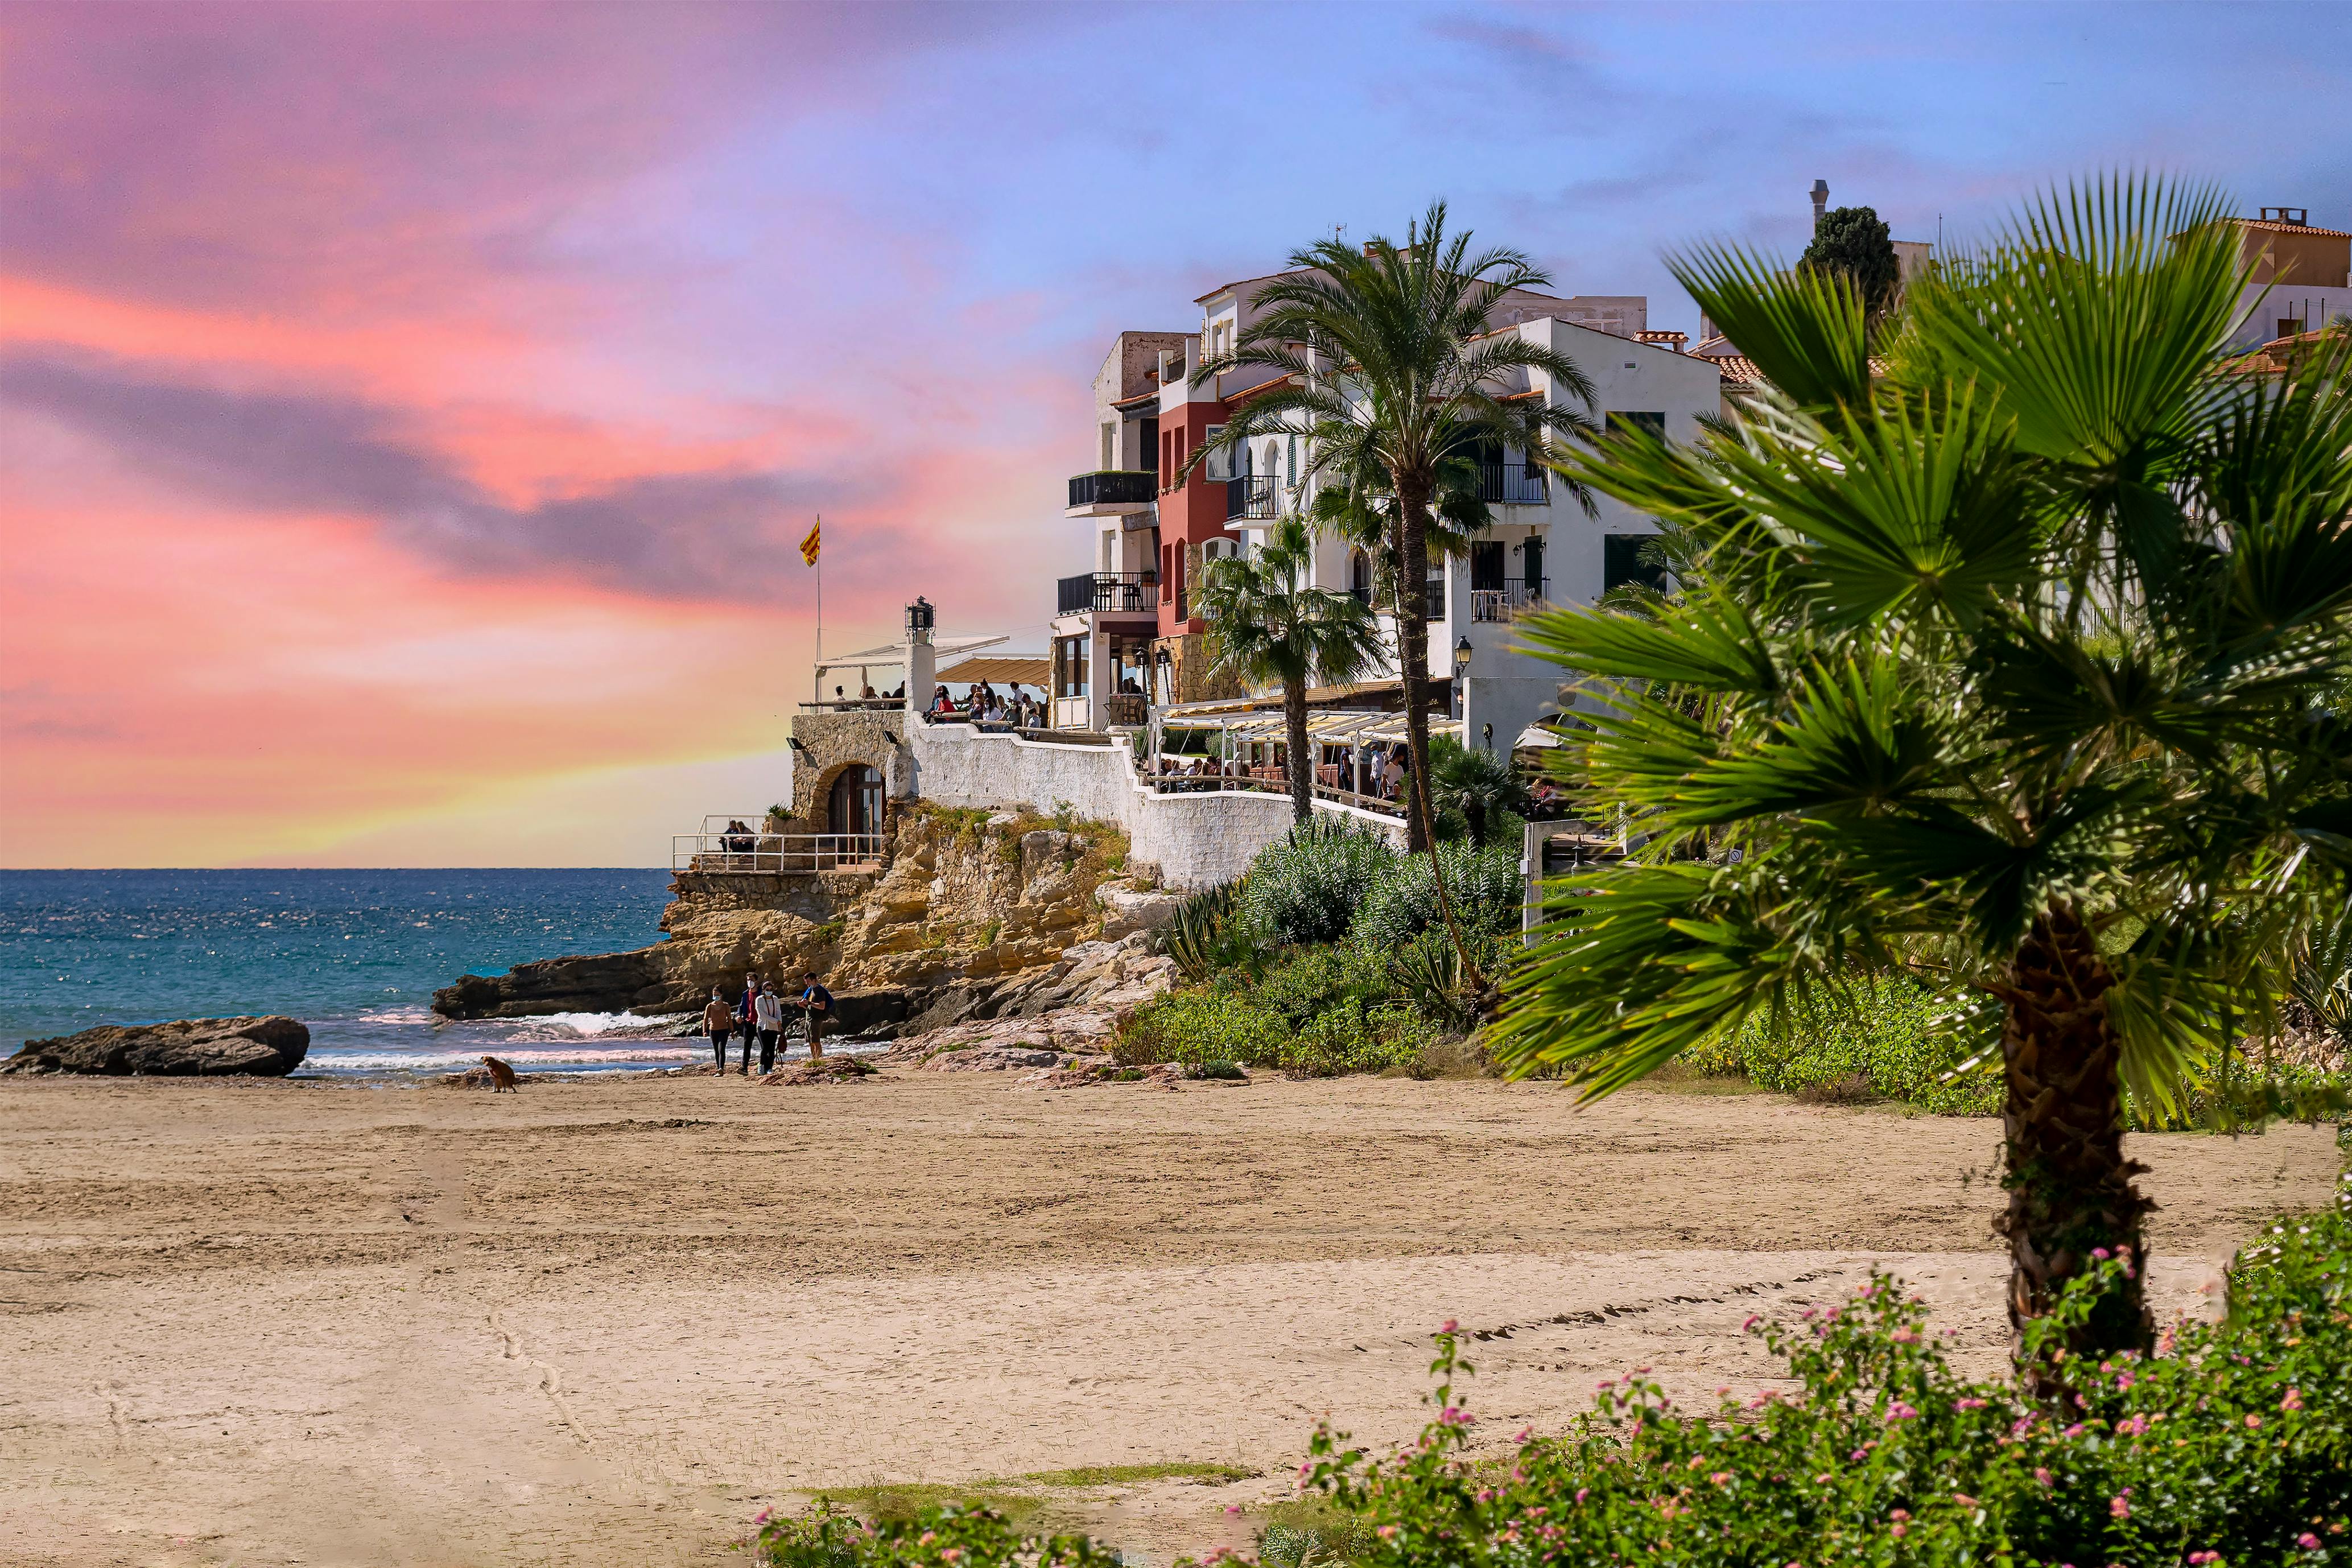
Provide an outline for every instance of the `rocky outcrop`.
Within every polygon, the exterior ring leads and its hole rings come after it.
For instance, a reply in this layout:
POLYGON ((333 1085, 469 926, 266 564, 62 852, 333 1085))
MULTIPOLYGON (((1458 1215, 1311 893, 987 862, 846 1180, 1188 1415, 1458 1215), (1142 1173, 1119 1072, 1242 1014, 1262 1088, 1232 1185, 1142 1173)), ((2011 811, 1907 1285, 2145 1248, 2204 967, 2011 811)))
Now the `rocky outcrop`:
POLYGON ((748 973, 781 981, 807 968, 824 971, 833 948, 825 928, 803 917, 779 910, 728 907, 677 915, 674 905, 670 940, 642 950, 600 956, 558 958, 526 963, 499 976, 467 975, 434 994, 433 1011, 451 1018, 520 1017, 569 1012, 663 1014, 698 1011, 714 985, 738 995, 748 973))
POLYGON ((307 1055, 310 1032, 295 1018, 274 1016, 183 1020, 146 1026, 97 1027, 67 1037, 27 1041, 16 1054, 0 1065, 0 1074, 51 1073, 120 1076, 284 1076, 300 1064, 307 1055))
POLYGON ((971 1018, 905 1036, 877 1060, 934 1070, 992 1070, 1066 1068, 1083 1061, 1107 1063, 1119 1027, 1139 1005, 1171 989, 1177 976, 1173 962, 1151 952, 1148 940, 1140 932, 1118 942, 1091 942, 1073 948, 1057 963, 1006 990, 1007 1005, 985 1018, 971 1018))
POLYGON ((750 973, 783 982, 807 967, 822 976, 837 999, 836 1030, 866 1037, 910 1034, 967 1021, 1063 1007, 1104 981, 1095 974, 1074 975, 1089 943, 1134 938, 1170 921, 1181 899, 1160 890, 1149 867, 1110 873, 1125 843, 1099 827, 1047 826, 1013 813, 915 811, 900 819, 884 873, 833 874, 818 879, 681 873, 661 923, 669 939, 635 952, 541 960, 495 976, 467 975, 435 994, 434 1011, 451 1018, 518 1017, 564 1012, 693 1013, 717 985, 732 999, 750 973))

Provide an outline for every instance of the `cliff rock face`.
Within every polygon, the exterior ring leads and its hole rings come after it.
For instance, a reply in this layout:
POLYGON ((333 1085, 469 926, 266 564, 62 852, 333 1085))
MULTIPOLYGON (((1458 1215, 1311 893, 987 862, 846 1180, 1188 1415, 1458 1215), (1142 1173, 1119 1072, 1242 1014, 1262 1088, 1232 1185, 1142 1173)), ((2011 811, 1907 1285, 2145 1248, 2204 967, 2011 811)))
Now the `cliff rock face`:
POLYGON ((807 879, 680 874, 662 923, 669 940, 634 952, 537 961, 499 976, 466 976, 435 994, 434 1011, 448 1017, 516 1017, 565 1012, 695 1013, 716 984, 732 1000, 751 973, 782 984, 806 967, 819 974, 839 1001, 837 1026, 853 1033, 881 1033, 992 1016, 1016 1002, 1019 987, 1061 967, 1068 951, 1102 934, 1119 938, 1166 922, 1178 900, 1151 888, 1150 875, 1109 873, 1124 845, 1099 831, 1045 826, 1011 814, 915 811, 900 817, 886 870, 807 879))
POLYGON ((0 1074, 56 1073, 119 1076, 284 1076, 303 1061, 310 1040, 307 1026, 293 1018, 274 1016, 184 1020, 145 1026, 97 1027, 67 1037, 28 1041, 0 1068, 0 1074))

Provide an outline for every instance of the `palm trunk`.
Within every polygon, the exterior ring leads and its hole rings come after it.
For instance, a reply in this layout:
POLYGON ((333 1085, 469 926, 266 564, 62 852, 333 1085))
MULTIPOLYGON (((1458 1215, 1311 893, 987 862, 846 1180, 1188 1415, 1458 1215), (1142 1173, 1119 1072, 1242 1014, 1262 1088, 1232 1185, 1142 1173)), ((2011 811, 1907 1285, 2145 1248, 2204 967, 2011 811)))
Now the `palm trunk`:
POLYGON ((1426 627, 1426 552, 1427 488, 1399 478, 1395 485, 1398 505, 1398 581, 1396 592, 1399 661, 1412 787, 1407 804, 1409 852, 1429 853, 1433 840, 1425 784, 1428 761, 1427 693, 1429 683, 1426 627))
MULTIPOLYGON (((2003 1117, 2009 1204, 2000 1226, 2013 1255, 2009 1310, 2013 1331, 2050 1311, 2064 1284, 2091 1268, 2095 1249, 2129 1249, 2129 1274, 2066 1339, 2068 1359, 2147 1349, 2154 1331, 2142 1289, 2147 1262, 2140 1222, 2152 1205, 2133 1187, 2132 1177, 2147 1169, 2124 1156, 2119 1038, 2106 1003, 2116 978, 2097 951, 2095 937, 2071 905, 2053 904, 2035 923, 2009 964, 2002 1042, 2006 1092, 2003 1117)), ((2030 1389, 2046 1397, 2062 1396, 2072 1371, 2048 1359, 2020 1369, 2030 1389)))
POLYGON ((1469 985, 1485 999, 1495 990, 1474 961, 1456 922, 1440 859, 1435 850, 1428 773, 1426 592, 1426 534, 1428 488, 1400 479, 1395 488, 1398 500, 1400 584, 1398 593, 1401 683, 1406 706, 1406 731, 1410 762, 1408 814, 1409 852, 1428 854, 1441 916, 1469 985))
POLYGON ((1286 680, 1284 684, 1284 707, 1288 759, 1286 773, 1296 822, 1303 824, 1311 819, 1314 781, 1313 760, 1309 752, 1306 688, 1303 680, 1286 680))

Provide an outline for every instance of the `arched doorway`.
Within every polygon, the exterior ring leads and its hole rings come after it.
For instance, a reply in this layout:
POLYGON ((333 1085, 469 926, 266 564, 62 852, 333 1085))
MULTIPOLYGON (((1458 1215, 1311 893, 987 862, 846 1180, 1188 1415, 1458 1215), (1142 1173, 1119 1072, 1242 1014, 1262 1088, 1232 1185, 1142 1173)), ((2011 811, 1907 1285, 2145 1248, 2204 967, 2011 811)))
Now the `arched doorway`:
POLYGON ((877 769, 863 763, 851 763, 837 775, 829 792, 827 811, 829 833, 867 835, 879 833, 883 813, 883 780, 877 769))

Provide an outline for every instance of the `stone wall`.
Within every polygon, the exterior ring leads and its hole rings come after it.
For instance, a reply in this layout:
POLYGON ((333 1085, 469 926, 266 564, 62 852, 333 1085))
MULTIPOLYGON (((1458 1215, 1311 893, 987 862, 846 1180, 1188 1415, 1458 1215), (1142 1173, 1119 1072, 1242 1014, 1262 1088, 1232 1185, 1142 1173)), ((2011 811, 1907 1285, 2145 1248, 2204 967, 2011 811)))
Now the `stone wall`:
POLYGON ((908 717, 902 710, 797 713, 791 721, 791 737, 793 742, 792 812, 796 823, 785 831, 824 832, 826 793, 843 767, 852 763, 863 763, 878 770, 886 780, 886 795, 894 803, 911 798, 908 756, 904 745, 908 717))
MULTIPOLYGON (((916 788, 926 802, 964 808, 1031 810, 1045 816, 1065 810, 1075 816, 1117 826, 1128 834, 1132 859, 1155 865, 1168 887, 1189 890, 1214 886, 1239 876, 1260 849, 1286 835, 1292 822, 1288 796, 1241 790, 1160 795, 1141 783, 1126 746, 1069 746, 977 731, 962 724, 918 725, 913 731, 916 788)), ((1404 826, 1397 819, 1318 801, 1316 809, 1374 827, 1402 843, 1404 826)))

